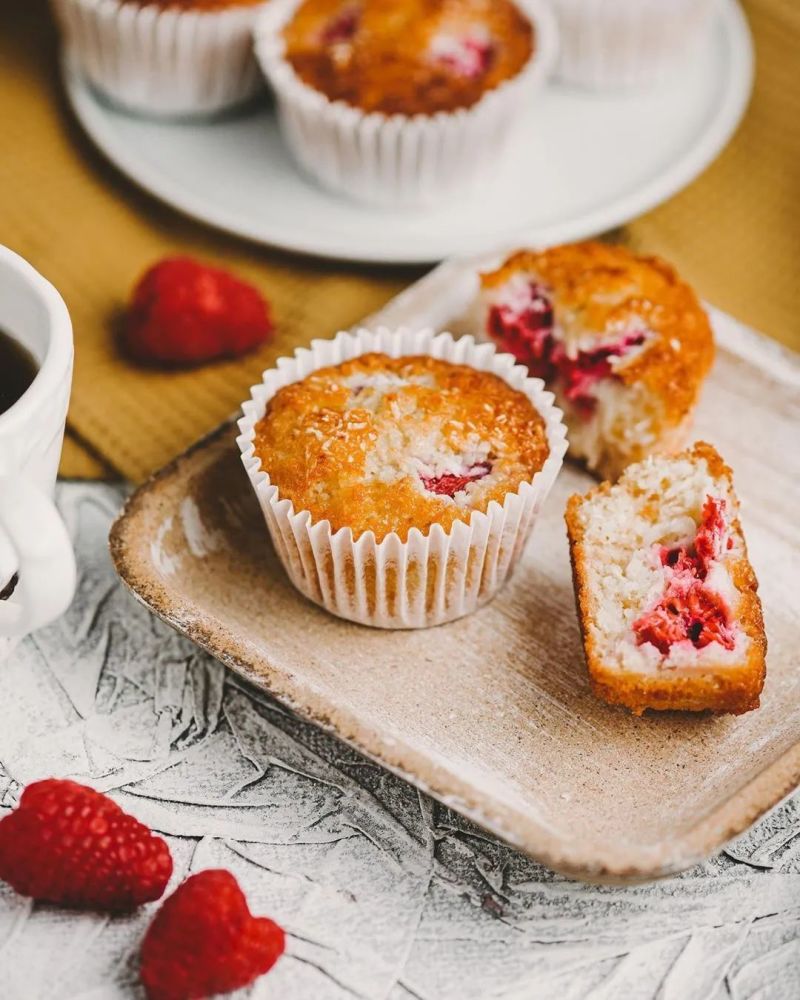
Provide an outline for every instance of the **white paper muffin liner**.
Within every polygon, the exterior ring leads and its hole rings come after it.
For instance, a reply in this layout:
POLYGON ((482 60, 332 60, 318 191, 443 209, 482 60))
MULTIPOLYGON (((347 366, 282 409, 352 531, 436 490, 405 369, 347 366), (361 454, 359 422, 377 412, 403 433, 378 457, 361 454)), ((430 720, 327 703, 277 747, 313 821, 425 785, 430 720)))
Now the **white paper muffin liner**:
POLYGON ((252 50, 252 28, 261 9, 261 5, 206 11, 172 9, 122 0, 51 0, 71 58, 93 87, 107 99, 124 108, 147 116, 176 118, 215 114, 241 104, 264 88, 264 82, 252 50))
POLYGON ((515 0, 535 28, 534 54, 520 73, 489 92, 470 108, 430 115, 387 115, 377 112, 366 113, 341 101, 332 101, 300 79, 286 58, 282 32, 302 0, 272 0, 260 15, 255 31, 257 57, 276 95, 280 126, 288 147, 301 168, 323 186, 362 202, 393 207, 431 204, 469 190, 491 174, 525 106, 552 71, 557 51, 557 30, 553 14, 542 0, 515 0))
POLYGON ((311 347, 279 360, 276 367, 264 372, 262 382, 251 389, 251 399, 244 403, 238 440, 242 460, 261 507, 274 547, 293 585, 310 600, 338 616, 365 625, 386 628, 416 628, 436 625, 463 617, 491 599, 511 573, 562 464, 567 445, 565 425, 549 391, 509 354, 498 354, 492 344, 477 344, 470 335, 456 339, 449 333, 434 334, 432 330, 382 329, 340 333, 332 340, 313 340, 311 347), (282 386, 301 380, 315 370, 373 351, 395 357, 423 354, 496 374, 529 398, 545 421, 550 454, 534 478, 506 497, 502 506, 493 500, 485 513, 474 510, 468 523, 457 521, 448 531, 435 524, 427 535, 412 527, 405 543, 393 532, 378 543, 370 530, 354 540, 350 527, 332 531, 328 520, 313 522, 309 510, 296 511, 263 470, 254 449, 255 426, 265 413, 268 402, 282 386))
POLYGON ((550 0, 559 27, 559 48, 556 77, 563 82, 600 90, 633 88, 653 85, 664 80, 690 56, 693 47, 707 29, 718 0, 550 0))

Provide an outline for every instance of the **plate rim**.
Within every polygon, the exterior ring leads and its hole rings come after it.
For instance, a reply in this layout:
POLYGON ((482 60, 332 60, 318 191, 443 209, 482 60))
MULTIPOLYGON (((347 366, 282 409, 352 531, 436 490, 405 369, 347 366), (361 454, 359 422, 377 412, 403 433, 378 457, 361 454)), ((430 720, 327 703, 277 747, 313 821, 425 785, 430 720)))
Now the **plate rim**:
MULTIPOLYGON (((730 60, 730 69, 719 105, 709 127, 672 164, 626 194, 588 213, 532 230, 530 226, 514 227, 491 235, 489 243, 463 242, 457 253, 468 255, 485 252, 510 241, 548 243, 568 242, 612 229, 654 208, 684 188, 704 170, 726 146, 744 115, 752 92, 754 67, 753 43, 746 16, 737 0, 721 0, 714 28, 725 40, 730 60)), ((190 218, 255 244, 312 257, 358 263, 404 265, 432 264, 452 255, 455 250, 440 243, 427 252, 419 239, 415 241, 416 250, 398 251, 392 246, 373 246, 367 254, 354 253, 347 240, 342 241, 328 234, 315 238, 302 237, 292 227, 279 227, 267 235, 261 226, 251 226, 246 215, 233 215, 185 192, 145 160, 139 160, 127 144, 118 140, 115 130, 108 125, 108 115, 116 113, 94 95, 89 84, 82 79, 68 50, 61 54, 61 76, 68 103, 79 124, 99 151, 125 176, 143 190, 190 218)))

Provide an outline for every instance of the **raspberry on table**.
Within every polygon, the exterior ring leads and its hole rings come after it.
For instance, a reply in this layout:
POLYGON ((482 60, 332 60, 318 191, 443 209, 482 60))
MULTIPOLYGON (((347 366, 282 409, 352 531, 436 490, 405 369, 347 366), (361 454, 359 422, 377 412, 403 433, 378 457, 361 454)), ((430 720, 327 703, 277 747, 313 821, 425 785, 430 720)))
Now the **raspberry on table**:
POLYGON ((141 950, 141 977, 149 1000, 193 1000, 239 989, 271 969, 286 948, 283 929, 267 917, 253 917, 238 882, 230 872, 214 868, 192 875, 163 903, 146 933, 141 950))
POLYGON ((163 895, 174 866, 167 843, 102 793, 69 780, 46 779, 28 785, 23 792, 18 807, 0 821, 0 877, 20 893, 35 899, 75 907, 115 912, 129 910, 163 895))
POLYGON ((273 330, 268 303, 257 289, 220 269, 211 267, 187 257, 162 259, 143 275, 134 290, 123 334, 123 348, 132 358, 146 363, 166 365, 192 365, 222 358, 238 357, 268 340, 273 330))

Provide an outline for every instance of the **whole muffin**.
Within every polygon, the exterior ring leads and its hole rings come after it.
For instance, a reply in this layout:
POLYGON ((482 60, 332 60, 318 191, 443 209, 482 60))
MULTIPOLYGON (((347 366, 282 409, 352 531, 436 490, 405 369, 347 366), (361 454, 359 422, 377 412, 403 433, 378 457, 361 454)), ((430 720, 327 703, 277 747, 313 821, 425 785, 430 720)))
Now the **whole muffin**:
POLYGON ((549 8, 539 0, 271 0, 256 28, 258 58, 276 94, 283 134, 299 165, 324 186, 362 201, 391 205, 425 204, 454 196, 497 168, 497 159, 533 92, 546 79, 556 55, 555 23, 549 8))
POLYGON ((265 0, 51 0, 66 46, 76 66, 94 88, 107 99, 125 109, 151 117, 179 118, 217 114, 239 105, 263 89, 264 83, 252 50, 252 27, 265 0))
POLYGON ((313 362, 302 351, 267 373, 243 409, 238 444, 277 551, 293 583, 305 595, 339 616, 379 627, 421 627, 459 618, 489 600, 509 575, 530 532, 535 516, 559 469, 566 446, 560 415, 539 382, 485 345, 427 331, 363 331, 312 344, 313 362))
POLYGON ((637 257, 626 249, 594 242, 559 246, 543 251, 518 251, 495 271, 481 275, 481 322, 490 339, 524 363, 552 389, 568 423, 570 453, 605 478, 616 479, 628 464, 655 452, 676 450, 683 446, 703 382, 715 356, 709 319, 691 288, 682 281, 670 265, 655 257, 637 257))

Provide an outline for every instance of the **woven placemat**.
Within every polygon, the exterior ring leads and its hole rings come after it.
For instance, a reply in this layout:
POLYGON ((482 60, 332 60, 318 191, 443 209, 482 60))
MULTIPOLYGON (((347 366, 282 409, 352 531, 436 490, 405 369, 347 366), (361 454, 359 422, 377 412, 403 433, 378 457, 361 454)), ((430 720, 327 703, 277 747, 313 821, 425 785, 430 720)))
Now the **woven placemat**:
MULTIPOLYGON (((422 272, 412 269, 382 269, 309 260, 265 250, 215 232, 185 218, 141 192, 110 167, 85 139, 64 103, 58 81, 55 34, 44 0, 29 0, 24 4, 5 4, 0 15, 0 120, 3 124, 5 153, 0 159, 0 240, 30 259, 60 289, 72 314, 76 340, 75 381, 69 418, 70 440, 61 469, 66 476, 116 473, 138 482, 231 412, 264 367, 294 347, 354 323, 377 308, 422 272), (133 283, 146 266, 164 255, 184 252, 222 264, 254 282, 271 300, 278 328, 274 342, 246 359, 182 373, 142 371, 119 358, 112 334, 133 283)), ((669 256, 707 299, 785 342, 800 348, 800 323, 792 294, 798 276, 800 213, 791 192, 800 164, 800 119, 797 86, 791 86, 800 39, 800 8, 791 0, 752 0, 746 5, 757 40, 759 67, 755 99, 739 134, 715 164, 685 192, 624 230, 620 237, 637 248, 669 256)))

